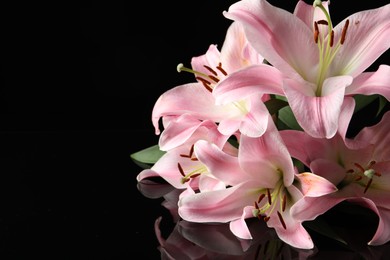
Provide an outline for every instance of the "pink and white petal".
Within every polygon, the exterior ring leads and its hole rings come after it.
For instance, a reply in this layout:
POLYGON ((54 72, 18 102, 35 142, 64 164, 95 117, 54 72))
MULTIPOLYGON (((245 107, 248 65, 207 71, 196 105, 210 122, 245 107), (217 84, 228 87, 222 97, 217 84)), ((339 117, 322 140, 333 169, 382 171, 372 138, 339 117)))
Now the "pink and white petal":
POLYGON ((338 122, 342 104, 343 104, 345 88, 352 80, 352 78, 348 76, 338 76, 340 77, 329 78, 324 81, 323 86, 322 96, 306 95, 309 93, 307 87, 304 86, 296 81, 290 80, 285 80, 284 89, 291 108, 300 126, 310 135, 316 138, 330 138, 334 136, 338 129, 338 122), (306 92, 301 89, 306 87, 306 92))
POLYGON ((145 169, 143 170, 138 174, 136 178, 138 182, 139 182, 144 179, 154 177, 160 177, 160 175, 155 171, 151 169, 145 169))
POLYGON ((241 134, 239 156, 240 165, 247 173, 251 175, 253 179, 257 179, 260 173, 262 177, 260 181, 262 182, 264 187, 273 187, 280 178, 283 178, 285 186, 289 186, 293 182, 294 176, 294 170, 290 155, 281 137, 272 120, 271 116, 268 116, 268 120, 267 131, 261 136, 257 138, 252 138, 241 134))
POLYGON ((226 188, 226 186, 224 182, 213 177, 208 175, 202 174, 203 175, 199 176, 199 182, 198 184, 200 192, 203 192, 215 190, 222 190, 226 188))
POLYGON ((334 196, 330 195, 327 195, 319 197, 304 197, 296 202, 290 209, 291 216, 298 221, 304 221, 313 220, 320 215, 326 212, 333 207, 339 203, 347 199, 346 197, 340 196, 334 196))
MULTIPOLYGON (((319 8, 313 8, 313 4, 308 4, 303 1, 298 1, 296 6, 294 10, 294 15, 301 19, 309 28, 313 29, 313 25, 314 21, 323 20, 327 20, 327 19, 323 11, 319 8)), ((327 27, 323 28, 319 26, 320 34, 321 35, 327 35, 327 27)), ((328 9, 328 14, 329 12, 328 7, 329 3, 328 1, 322 1, 322 4, 327 11, 328 9)))
POLYGON ((181 145, 190 138, 199 127, 204 122, 200 120, 189 114, 184 114, 176 118, 176 120, 172 121, 166 126, 164 130, 161 134, 159 140, 159 146, 160 150, 165 151, 170 150, 176 147, 181 145))
POLYGON ((352 95, 356 94, 371 95, 377 94, 381 95, 390 101, 390 66, 381 64, 376 72, 365 72, 361 74, 355 78, 351 85, 346 88, 346 95, 352 95))
POLYGON ((379 221, 377 229, 373 237, 368 243, 368 245, 382 245, 390 240, 390 209, 388 208, 378 207, 372 200, 365 198, 349 198, 348 201, 367 208, 372 210, 379 217, 379 221))
POLYGON ((390 160, 390 148, 389 144, 390 140, 390 126, 389 122, 390 118, 390 112, 386 112, 378 124, 368 127, 363 128, 355 137, 351 143, 355 144, 356 143, 361 146, 362 143, 366 145, 369 143, 374 144, 375 148, 373 158, 377 161, 385 161, 390 160))
POLYGON ((346 176, 346 172, 345 168, 339 165, 336 161, 332 160, 324 159, 320 157, 320 158, 316 159, 310 163, 310 170, 315 174, 324 178, 329 181, 335 185, 338 185, 346 176))
POLYGON ((250 99, 251 104, 251 108, 250 110, 243 119, 239 128, 241 133, 250 137, 259 137, 264 134, 267 128, 269 115, 269 112, 264 104, 261 100, 261 95, 253 95, 250 99))
POLYGON ((253 65, 241 70, 232 73, 226 78, 215 86, 213 93, 216 104, 224 104, 241 100, 256 93, 261 94, 274 94, 283 95, 282 83, 283 76, 279 70, 274 67, 263 64, 258 65, 253 65))
POLYGON ((241 217, 237 219, 230 222, 230 229, 234 235, 242 239, 251 239, 253 238, 245 220, 248 218, 252 218, 254 217, 253 213, 254 207, 252 206, 246 206, 248 207, 244 207, 243 212, 241 217))
POLYGON ((191 60, 191 65, 194 70, 200 72, 204 73, 209 76, 210 72, 210 71, 205 68, 205 65, 210 67, 214 69, 218 64, 220 61, 220 52, 215 44, 211 44, 205 54, 195 57, 194 56, 191 60))
POLYGON ((258 193, 253 191, 257 184, 252 181, 250 181, 222 190, 212 191, 201 193, 197 193, 193 195, 188 195, 181 197, 178 203, 179 207, 178 213, 184 220, 201 223, 208 222, 219 222, 226 223, 241 217, 243 208, 246 206, 251 205, 258 199, 258 193))
POLYGON ((234 118, 228 118, 221 120, 218 126, 218 129, 221 134, 229 136, 234 135, 235 135, 237 131, 238 131, 242 121, 242 117, 237 117, 239 118, 232 117, 234 118))
POLYGON ((318 56, 318 49, 313 39, 312 29, 307 26, 304 22, 293 14, 283 9, 271 5, 265 0, 244 0, 233 4, 223 14, 226 18, 243 23, 248 40, 255 49, 269 62, 274 66, 290 77, 297 79, 301 77, 311 81, 311 76, 316 68, 318 56), (298 75, 297 71, 307 73, 304 75, 298 75), (303 49, 306 55, 301 55, 303 49))
POLYGON ((373 237, 368 243, 368 245, 382 245, 390 241, 390 209, 386 208, 378 207, 378 212, 377 212, 379 219, 378 227, 373 237))
POLYGON ((306 139, 308 135, 304 131, 296 130, 282 130, 279 132, 291 156, 300 161, 306 166, 309 166, 311 161, 309 154, 307 151, 305 143, 306 139))
POLYGON ((152 113, 152 121, 155 128, 156 134, 160 134, 159 125, 159 118, 166 116, 177 116, 188 113, 199 119, 204 120, 208 119, 216 122, 230 114, 233 110, 225 106, 215 106, 215 100, 209 91, 204 88, 202 84, 198 83, 190 83, 178 86, 165 92, 159 97, 154 106, 152 113))
MULTIPOLYGON (((275 230, 281 240, 290 245, 297 248, 304 249, 310 249, 314 248, 314 244, 310 235, 302 225, 301 223, 291 218, 290 214, 283 214, 283 219, 287 228, 285 229, 281 226, 275 227, 275 230)), ((278 218, 275 215, 274 218, 278 218)))
POLYGON ((300 181, 302 192, 304 196, 313 197, 317 197, 332 193, 338 190, 336 186, 331 182, 327 179, 315 174, 309 172, 305 172, 296 175, 297 177, 300 181))
POLYGON ((333 75, 345 75, 347 74, 356 77, 364 71, 386 51, 390 48, 390 3, 381 7, 373 9, 361 11, 353 14, 343 20, 334 28, 335 42, 338 42, 342 35, 342 31, 347 20, 349 20, 349 24, 344 43, 339 50, 332 65, 333 75))
POLYGON ((338 128, 338 132, 344 141, 345 142, 347 142, 346 136, 351 119, 353 115, 355 106, 355 102, 354 98, 350 97, 345 97, 341 109, 339 117, 338 128))
POLYGON ((228 185, 234 185, 238 184, 247 180, 249 176, 241 169, 238 162, 238 158, 225 153, 219 148, 215 145, 204 140, 200 140, 195 144, 194 149, 197 158, 201 162, 207 167, 212 175, 223 182, 228 185))
POLYGON ((222 63, 222 67, 227 73, 236 71, 244 67, 254 64, 259 64, 263 62, 263 57, 256 52, 248 43, 244 31, 243 26, 237 22, 233 22, 228 29, 226 35, 223 45, 222 45, 220 58, 222 63))

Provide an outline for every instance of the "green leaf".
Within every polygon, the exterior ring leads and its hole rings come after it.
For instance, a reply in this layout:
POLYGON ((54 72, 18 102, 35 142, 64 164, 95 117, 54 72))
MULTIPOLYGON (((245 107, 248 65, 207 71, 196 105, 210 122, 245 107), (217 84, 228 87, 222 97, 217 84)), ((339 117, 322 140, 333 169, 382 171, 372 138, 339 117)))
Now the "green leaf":
POLYGON ((286 106, 279 110, 278 119, 283 123, 290 129, 297 130, 303 130, 298 123, 290 107, 288 106, 286 106))
POLYGON ((287 102, 283 100, 274 98, 269 100, 264 103, 266 106, 270 114, 272 115, 278 112, 279 110, 288 105, 288 102, 287 102))
POLYGON ((354 96, 355 101, 356 105, 355 106, 354 113, 358 112, 359 111, 368 105, 376 99, 378 98, 378 96, 377 94, 373 95, 364 95, 358 94, 354 96))
POLYGON ((130 155, 131 158, 136 161, 140 163, 153 164, 157 162, 165 152, 160 150, 158 145, 154 145, 154 146, 149 147, 134 153, 130 155))

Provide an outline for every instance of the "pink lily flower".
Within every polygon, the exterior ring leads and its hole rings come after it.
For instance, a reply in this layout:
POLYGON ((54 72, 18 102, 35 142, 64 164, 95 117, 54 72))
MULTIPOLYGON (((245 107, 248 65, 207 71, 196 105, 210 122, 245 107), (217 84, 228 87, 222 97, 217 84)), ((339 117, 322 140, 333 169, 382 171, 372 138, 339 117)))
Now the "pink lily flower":
POLYGON ((302 198, 304 193, 307 196, 319 196, 336 191, 335 186, 323 178, 310 173, 297 174, 290 156, 270 116, 268 116, 267 130, 261 137, 253 138, 241 134, 238 156, 232 156, 225 153, 216 146, 205 141, 198 141, 196 149, 197 158, 204 163, 216 178, 229 186, 225 189, 188 193, 179 199, 179 215, 185 220, 193 222, 220 222, 225 223, 230 222, 230 229, 237 236, 244 239, 253 239, 245 219, 255 217, 267 222, 268 226, 274 228, 280 239, 295 247, 309 249, 314 246, 310 236, 300 222, 291 217, 290 211, 296 201, 302 198), (295 186, 296 182, 301 187, 302 191, 295 186))
POLYGON ((208 169, 196 156, 194 152, 194 148, 199 140, 204 140, 213 143, 218 147, 228 153, 237 154, 237 149, 227 142, 230 136, 224 136, 218 131, 215 123, 209 120, 201 121, 188 114, 184 114, 171 121, 160 138, 160 145, 166 153, 149 169, 145 169, 140 172, 137 177, 138 182, 151 177, 161 177, 175 188, 180 189, 185 189, 189 186, 193 189, 207 190, 210 189, 224 189, 226 185, 222 182, 211 175, 208 169))
MULTIPOLYGON (((232 5, 223 13, 226 17, 242 24, 249 42, 267 61, 286 75, 283 85, 284 95, 287 99, 298 122, 305 131, 313 137, 322 138, 332 138, 336 133, 338 128, 339 114, 345 98, 358 94, 368 95, 379 94, 390 100, 390 66, 381 64, 376 72, 363 72, 371 65, 390 47, 390 4, 375 9, 360 11, 349 16, 334 27, 332 23, 329 11, 329 1, 314 1, 314 7, 299 0, 293 13, 273 6, 265 0, 242 0, 232 5)), ((256 68, 251 71, 239 71, 218 85, 220 95, 228 96, 239 91, 238 88, 251 89, 260 84, 263 80, 256 68)))
MULTIPOLYGON (((264 133, 266 127, 268 111, 263 102, 269 99, 269 95, 262 93, 256 93, 250 97, 247 95, 243 96, 239 99, 216 103, 213 93, 216 84, 224 80, 228 74, 254 64, 261 64, 264 60, 248 43, 240 23, 232 23, 227 32, 221 51, 212 43, 205 54, 191 59, 192 69, 187 68, 180 64, 177 71, 185 71, 193 73, 196 77, 197 82, 177 86, 167 91, 160 96, 156 102, 152 112, 152 120, 157 136, 160 132, 159 125, 160 118, 162 118, 164 128, 169 118, 188 113, 201 120, 211 120, 218 123, 218 130, 225 135, 230 135, 235 134, 239 129, 241 133, 253 136, 259 136, 264 133)), ((262 83, 272 89, 278 89, 273 92, 282 93, 281 84, 281 73, 273 67, 263 64, 261 68, 263 79, 262 83)))
POLYGON ((339 134, 330 139, 322 139, 314 138, 301 131, 283 130, 281 134, 292 156, 304 163, 312 172, 329 180, 337 187, 339 191, 319 197, 306 197, 299 201, 291 212, 294 218, 310 220, 314 219, 342 201, 348 201, 368 208, 378 215, 379 221, 376 232, 368 244, 373 245, 382 245, 390 240, 390 150, 388 146, 390 142, 390 112, 386 112, 379 123, 374 126, 363 128, 355 138, 347 139, 339 134))

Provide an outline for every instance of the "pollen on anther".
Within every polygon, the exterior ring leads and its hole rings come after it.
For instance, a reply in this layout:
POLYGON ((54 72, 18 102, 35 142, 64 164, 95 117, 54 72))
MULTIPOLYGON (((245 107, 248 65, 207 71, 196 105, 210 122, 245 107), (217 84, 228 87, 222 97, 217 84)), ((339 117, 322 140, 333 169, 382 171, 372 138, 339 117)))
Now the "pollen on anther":
POLYGON ((210 67, 206 65, 202 65, 215 76, 219 75, 210 67))
POLYGON ((319 31, 317 22, 314 22, 314 39, 315 43, 319 43, 318 42, 319 31))
POLYGON ((280 212, 278 211, 277 210, 277 214, 280 221, 284 229, 286 229, 286 225, 282 216, 280 212))
POLYGON ((257 203, 260 203, 265 196, 266 195, 262 193, 259 197, 257 203))
POLYGON ((227 72, 222 68, 222 63, 219 63, 217 67, 216 68, 222 73, 223 73, 224 76, 227 76, 227 72))
POLYGON ((284 194, 282 202, 282 212, 284 212, 286 207, 287 198, 286 194, 284 194))
POLYGON ((333 46, 334 38, 334 32, 332 29, 330 36, 330 41, 329 46, 332 47, 333 46))
POLYGON ((345 41, 347 31, 349 24, 349 20, 347 19, 342 31, 341 39, 340 40, 340 44, 343 44, 345 41))
POLYGON ((180 164, 180 163, 177 164, 179 171, 184 178, 185 176, 185 174, 183 169, 180 164))
POLYGON ((270 195, 270 191, 267 187, 266 192, 267 190, 267 196, 269 205, 273 204, 272 203, 271 194, 270 195))

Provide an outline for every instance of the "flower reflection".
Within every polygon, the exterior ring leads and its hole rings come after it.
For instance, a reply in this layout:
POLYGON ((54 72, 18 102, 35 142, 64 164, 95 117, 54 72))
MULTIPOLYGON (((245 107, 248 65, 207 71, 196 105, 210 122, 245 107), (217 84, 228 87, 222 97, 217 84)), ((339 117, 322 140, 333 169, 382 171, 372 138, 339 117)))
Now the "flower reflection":
POLYGON ((209 259, 243 259, 247 260, 266 259, 329 259, 333 258, 358 259, 386 259, 385 256, 390 254, 390 244, 372 247, 366 245, 364 241, 373 233, 377 217, 363 208, 351 204, 343 203, 313 221, 305 223, 312 236, 316 246, 310 250, 299 249, 291 246, 279 239, 274 229, 269 228, 265 223, 254 218, 246 220, 253 236, 252 240, 240 239, 230 232, 229 223, 195 223, 181 220, 177 212, 177 204, 181 191, 159 178, 149 178, 138 183, 138 189, 146 197, 154 199, 163 198, 162 205, 169 210, 173 219, 159 217, 155 220, 154 226, 156 237, 159 243, 158 249, 161 254, 161 259, 184 259, 204 260, 209 259), (332 228, 336 237, 325 236, 318 227, 326 228, 325 222, 332 222, 332 228), (340 219, 340 215, 346 217, 340 219))

